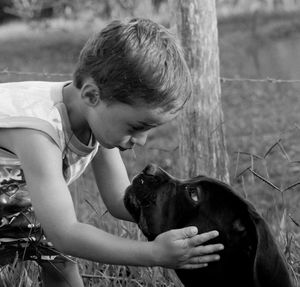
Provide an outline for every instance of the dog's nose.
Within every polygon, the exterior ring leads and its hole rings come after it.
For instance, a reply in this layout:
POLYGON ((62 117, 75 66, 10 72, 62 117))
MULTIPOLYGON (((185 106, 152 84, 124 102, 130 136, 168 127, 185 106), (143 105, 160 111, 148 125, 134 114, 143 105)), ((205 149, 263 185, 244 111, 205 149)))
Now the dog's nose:
POLYGON ((150 164, 148 165, 144 168, 143 173, 146 175, 154 176, 156 173, 158 169, 158 166, 154 164, 150 164))

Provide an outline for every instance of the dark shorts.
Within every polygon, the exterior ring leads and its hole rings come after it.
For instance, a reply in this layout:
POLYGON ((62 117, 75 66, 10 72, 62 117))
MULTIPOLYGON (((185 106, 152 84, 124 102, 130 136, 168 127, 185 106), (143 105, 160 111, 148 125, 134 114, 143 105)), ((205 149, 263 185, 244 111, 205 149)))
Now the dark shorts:
POLYGON ((52 244, 47 239, 39 223, 36 219, 34 212, 31 206, 30 200, 26 199, 26 203, 24 206, 24 201, 16 199, 20 199, 15 192, 12 196, 6 193, 0 193, 0 266, 11 264, 17 260, 33 260, 41 264, 50 261, 54 263, 68 261, 73 261, 70 257, 63 254, 54 248, 52 244))

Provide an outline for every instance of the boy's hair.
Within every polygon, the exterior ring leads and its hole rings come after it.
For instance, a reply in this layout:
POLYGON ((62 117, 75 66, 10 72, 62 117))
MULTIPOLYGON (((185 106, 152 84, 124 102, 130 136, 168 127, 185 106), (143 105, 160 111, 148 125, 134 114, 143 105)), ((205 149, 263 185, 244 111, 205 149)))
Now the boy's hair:
POLYGON ((99 89, 101 98, 108 103, 116 102, 120 102, 132 105, 137 104, 146 104, 154 108, 161 108, 166 111, 180 110, 191 95, 192 91, 191 77, 181 49, 173 35, 163 26, 146 19, 133 19, 127 23, 119 21, 114 21, 100 32, 89 39, 81 51, 74 75, 74 85, 79 89, 83 86, 84 80, 91 76, 99 89))

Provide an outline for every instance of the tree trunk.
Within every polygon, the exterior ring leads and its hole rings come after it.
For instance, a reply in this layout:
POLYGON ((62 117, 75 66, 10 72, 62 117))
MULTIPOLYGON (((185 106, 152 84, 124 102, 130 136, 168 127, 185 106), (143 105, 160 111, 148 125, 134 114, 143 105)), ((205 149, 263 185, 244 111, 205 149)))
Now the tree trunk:
POLYGON ((215 0, 174 0, 176 4, 174 8, 177 34, 181 41, 192 77, 194 91, 191 99, 187 104, 178 121, 180 142, 180 168, 181 176, 185 178, 203 174, 217 178, 229 183, 229 175, 227 165, 228 160, 224 130, 223 115, 221 101, 221 90, 219 78, 219 56, 217 22, 215 0))

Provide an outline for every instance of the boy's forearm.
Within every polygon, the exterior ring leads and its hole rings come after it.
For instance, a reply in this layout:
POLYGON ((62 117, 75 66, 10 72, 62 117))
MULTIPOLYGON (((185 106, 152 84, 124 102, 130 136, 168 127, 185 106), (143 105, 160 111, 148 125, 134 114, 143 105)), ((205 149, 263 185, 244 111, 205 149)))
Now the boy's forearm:
POLYGON ((132 217, 126 209, 124 205, 123 200, 125 190, 130 184, 125 166, 120 155, 118 149, 108 150, 101 148, 93 160, 92 165, 97 185, 103 201, 111 214, 116 218, 129 221, 133 221, 132 217))
POLYGON ((128 221, 133 222, 135 222, 132 217, 129 213, 124 204, 123 197, 116 201, 114 207, 109 210, 112 216, 119 219, 128 221))
POLYGON ((108 264, 139 266, 157 266, 156 258, 152 242, 136 241, 116 236, 101 230, 93 226, 81 223, 75 223, 66 233, 59 246, 55 246, 60 249, 60 251, 73 256, 108 264))

